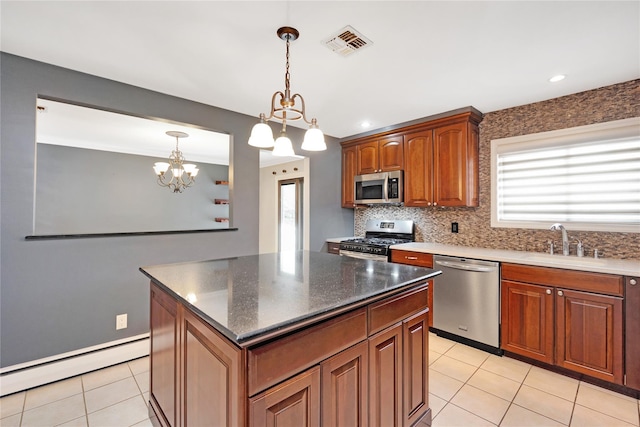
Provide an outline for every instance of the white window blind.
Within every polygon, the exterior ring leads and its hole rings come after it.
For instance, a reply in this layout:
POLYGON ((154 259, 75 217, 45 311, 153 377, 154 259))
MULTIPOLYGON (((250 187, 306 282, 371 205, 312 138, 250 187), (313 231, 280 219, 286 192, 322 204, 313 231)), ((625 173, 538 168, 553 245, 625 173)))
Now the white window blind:
POLYGON ((578 131, 578 136, 567 137, 567 130, 556 141, 548 132, 536 142, 534 137, 524 142, 520 139, 517 143, 492 144, 494 190, 492 220, 493 226, 547 227, 549 223, 560 222, 575 229, 594 230, 619 230, 640 232, 640 135, 636 134, 620 137, 613 131, 614 138, 602 138, 608 133, 596 132, 592 134, 578 131))

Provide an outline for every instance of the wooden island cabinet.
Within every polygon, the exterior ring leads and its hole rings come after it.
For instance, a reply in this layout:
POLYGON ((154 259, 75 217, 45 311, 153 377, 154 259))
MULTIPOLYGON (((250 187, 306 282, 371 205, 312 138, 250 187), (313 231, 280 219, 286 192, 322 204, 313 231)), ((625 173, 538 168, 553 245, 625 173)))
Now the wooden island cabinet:
POLYGON ((277 271, 264 267, 278 262, 278 254, 269 254, 225 260, 147 267, 141 270, 151 279, 151 372, 150 405, 161 426, 179 427, 209 425, 222 426, 426 426, 431 424, 431 412, 428 405, 428 345, 427 304, 429 284, 437 273, 432 270, 316 253, 300 252, 308 261, 308 279, 278 279, 277 271), (306 292, 291 291, 292 281, 307 286, 306 292), (247 284, 246 277, 252 277, 260 283, 247 284), (252 318, 252 310, 267 320, 252 318), (294 296, 280 293, 285 289, 294 296), (199 279, 214 281, 203 284, 199 279), (277 302, 270 313, 268 307, 277 302), (272 298, 275 293, 282 301, 272 298))

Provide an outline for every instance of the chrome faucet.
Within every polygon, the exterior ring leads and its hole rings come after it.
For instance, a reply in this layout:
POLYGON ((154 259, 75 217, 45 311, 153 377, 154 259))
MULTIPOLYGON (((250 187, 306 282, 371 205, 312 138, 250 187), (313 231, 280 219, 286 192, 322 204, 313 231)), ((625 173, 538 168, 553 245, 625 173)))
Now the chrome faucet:
POLYGON ((558 223, 551 225, 550 230, 560 230, 562 233, 562 251, 564 256, 568 256, 569 254, 569 241, 566 229, 565 228, 562 224, 558 223))

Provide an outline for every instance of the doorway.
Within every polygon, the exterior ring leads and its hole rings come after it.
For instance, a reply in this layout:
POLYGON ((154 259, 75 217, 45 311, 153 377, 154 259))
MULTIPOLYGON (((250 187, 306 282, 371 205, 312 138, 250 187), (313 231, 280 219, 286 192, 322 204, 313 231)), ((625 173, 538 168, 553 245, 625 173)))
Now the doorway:
POLYGON ((278 251, 303 250, 303 178, 294 178, 278 181, 278 251))

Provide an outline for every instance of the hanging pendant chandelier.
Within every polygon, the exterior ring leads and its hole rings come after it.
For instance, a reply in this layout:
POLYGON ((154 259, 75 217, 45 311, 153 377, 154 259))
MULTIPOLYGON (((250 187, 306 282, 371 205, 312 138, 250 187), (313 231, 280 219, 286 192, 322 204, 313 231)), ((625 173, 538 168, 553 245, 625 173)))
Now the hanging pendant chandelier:
POLYGON ((287 121, 295 121, 301 119, 310 126, 305 135, 301 148, 310 151, 321 151, 327 148, 322 131, 318 128, 317 121, 314 117, 309 121, 306 116, 304 97, 297 93, 292 96, 290 90, 289 55, 290 41, 294 41, 299 37, 299 33, 294 27, 281 27, 276 31, 279 38, 286 41, 286 55, 285 92, 278 91, 273 94, 271 102, 271 110, 268 117, 262 112, 259 117, 261 121, 252 128, 251 136, 248 141, 249 145, 261 148, 273 148, 272 155, 277 156, 295 156, 291 141, 287 135, 286 130, 287 121), (272 130, 266 122, 271 119, 276 119, 282 121, 282 129, 278 138, 274 141, 272 130), (297 99, 300 103, 300 108, 295 107, 297 99), (275 102, 279 98, 279 107, 275 102))
POLYGON ((175 193, 181 193, 184 189, 193 185, 199 170, 195 164, 184 164, 184 157, 178 146, 179 139, 188 137, 188 134, 180 131, 167 131, 166 134, 176 138, 176 148, 172 152, 169 158, 169 162, 156 162, 153 167, 158 179, 159 186, 167 187, 175 193))

